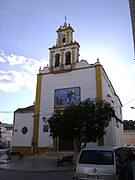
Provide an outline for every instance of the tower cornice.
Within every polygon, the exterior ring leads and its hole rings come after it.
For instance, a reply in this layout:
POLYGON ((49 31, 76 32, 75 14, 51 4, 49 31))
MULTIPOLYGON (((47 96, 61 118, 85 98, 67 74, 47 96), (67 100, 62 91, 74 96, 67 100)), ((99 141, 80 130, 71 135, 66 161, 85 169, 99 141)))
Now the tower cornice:
POLYGON ((63 47, 65 47, 77 45, 79 47, 80 47, 79 43, 75 41, 76 42, 69 43, 71 44, 67 44, 60 46, 54 46, 49 48, 49 50, 62 48, 63 47))
POLYGON ((74 30, 69 24, 68 26, 64 27, 66 26, 60 26, 60 28, 56 31, 57 33, 65 31, 70 30, 73 32, 74 32, 74 30))

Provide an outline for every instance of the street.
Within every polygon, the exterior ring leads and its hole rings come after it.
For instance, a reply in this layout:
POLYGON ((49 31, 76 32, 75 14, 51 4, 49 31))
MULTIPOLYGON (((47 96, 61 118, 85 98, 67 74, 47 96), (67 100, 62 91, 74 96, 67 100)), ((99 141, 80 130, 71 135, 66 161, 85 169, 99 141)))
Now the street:
MULTIPOLYGON (((29 180, 43 180, 41 179, 50 180, 72 180, 73 178, 73 172, 69 171, 57 172, 26 172, 12 171, 4 170, 0 170, 0 180, 24 180, 28 179, 29 180)), ((133 168, 134 180, 135 180, 135 161, 132 162, 133 168)))
MULTIPOLYGON (((24 172, 14 171, 0 170, 0 180, 24 180, 28 179, 29 180, 43 180, 41 179, 50 180, 72 180, 73 178, 73 172, 69 171, 57 172, 24 172)), ((133 168, 134 180, 135 180, 135 161, 132 162, 133 168)))
MULTIPOLYGON (((61 171, 60 168, 58 172, 54 164, 51 165, 54 165, 49 167, 52 167, 53 167, 55 171, 50 171, 52 172, 46 171, 47 172, 43 171, 39 172, 39 171, 27 171, 23 170, 21 171, 6 169, 4 170, 0 169, 0 180, 43 180, 73 180, 73 173, 70 169, 66 171, 61 171)), ((40 164, 40 159, 36 158, 35 161, 32 161, 34 169, 32 170, 36 170, 35 169, 37 165, 36 165, 37 163, 39 167, 41 165, 42 165, 44 169, 46 165, 44 164, 40 164), (35 163, 33 162, 36 162, 36 164, 35 163)), ((135 161, 132 161, 132 163, 134 179, 135 180, 135 161)), ((21 162, 21 166, 24 163, 25 169, 28 167, 27 164, 26 158, 25 160, 21 162), (26 162, 26 164, 25 164, 24 162, 26 162)), ((18 165, 19 167, 19 162, 21 161, 13 161, 14 166, 12 167, 17 167, 14 165, 18 165)), ((28 163, 30 166, 32 169, 32 164, 30 164, 30 163, 32 159, 29 159, 28 163)), ((47 162, 48 164, 48 161, 47 162)), ((49 163, 48 165, 49 166, 49 163)))
POLYGON ((44 180, 42 179, 47 180, 72 180, 73 178, 73 174, 70 170, 70 172, 24 172, 10 171, 0 170, 0 180, 44 180))

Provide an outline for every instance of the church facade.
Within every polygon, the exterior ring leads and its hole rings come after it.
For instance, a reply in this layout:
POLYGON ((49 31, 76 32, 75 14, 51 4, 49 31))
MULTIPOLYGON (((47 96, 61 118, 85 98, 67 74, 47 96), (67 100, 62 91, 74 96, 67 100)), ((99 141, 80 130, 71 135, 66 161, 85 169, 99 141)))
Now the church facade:
POLYGON ((39 74, 37 76, 37 83, 35 103, 33 106, 28 107, 19 109, 14 112, 14 125, 12 141, 12 151, 19 151, 25 154, 29 154, 42 153, 47 151, 70 150, 76 151, 75 143, 62 138, 58 138, 52 139, 50 136, 48 120, 52 115, 55 109, 59 108, 63 109, 73 103, 78 103, 87 99, 88 98, 97 98, 101 100, 105 100, 109 102, 115 111, 116 117, 112 119, 107 129, 107 134, 105 135, 100 143, 98 142, 94 144, 96 145, 119 146, 123 145, 123 133, 122 114, 121 110, 122 106, 121 102, 114 89, 103 67, 100 63, 98 59, 94 64, 90 64, 85 60, 79 60, 79 50, 80 46, 78 42, 74 41, 73 37, 74 29, 70 25, 65 22, 63 25, 58 28, 57 33, 57 40, 56 44, 49 49, 49 66, 43 68, 39 70, 39 74))

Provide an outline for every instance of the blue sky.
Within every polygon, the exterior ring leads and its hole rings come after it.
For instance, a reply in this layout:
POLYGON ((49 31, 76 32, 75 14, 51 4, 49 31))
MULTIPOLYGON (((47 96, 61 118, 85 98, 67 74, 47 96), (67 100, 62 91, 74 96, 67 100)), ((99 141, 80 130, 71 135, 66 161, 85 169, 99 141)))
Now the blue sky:
POLYGON ((22 108, 33 104, 35 98, 36 82, 36 78, 39 68, 46 66, 49 62, 49 52, 48 48, 55 44, 57 36, 56 30, 65 22, 65 15, 67 18, 67 23, 71 24, 75 31, 74 35, 74 39, 80 43, 80 60, 84 59, 91 63, 95 63, 98 57, 103 66, 117 94, 120 98, 123 105, 123 119, 131 119, 135 120, 135 111, 129 107, 135 106, 135 64, 133 50, 133 43, 131 23, 128 0, 85 0, 81 1, 75 0, 70 0, 66 1, 62 0, 53 1, 45 0, 0 0, 0 101, 0 121, 8 123, 13 123, 13 112, 18 108, 22 108))

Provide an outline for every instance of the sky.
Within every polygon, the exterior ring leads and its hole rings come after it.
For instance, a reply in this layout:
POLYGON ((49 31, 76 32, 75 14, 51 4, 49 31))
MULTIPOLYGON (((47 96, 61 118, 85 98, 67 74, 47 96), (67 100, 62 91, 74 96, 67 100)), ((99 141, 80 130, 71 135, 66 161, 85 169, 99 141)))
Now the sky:
POLYGON ((113 86, 123 105, 122 111, 123 111, 123 120, 135 120, 135 109, 131 109, 131 107, 135 107, 135 66, 133 44, 132 30, 128 0, 68 0, 69 1, 59 0, 0 0, 0 120, 4 123, 13 123, 13 112, 19 108, 23 108, 32 105, 35 99, 37 75, 40 67, 42 68, 48 64, 49 64, 49 52, 48 48, 56 44, 57 35, 56 30, 65 22, 65 15, 67 23, 70 23, 74 30, 74 38, 80 45, 80 60, 83 59, 87 60, 90 64, 96 62, 98 58, 105 70, 113 86))

